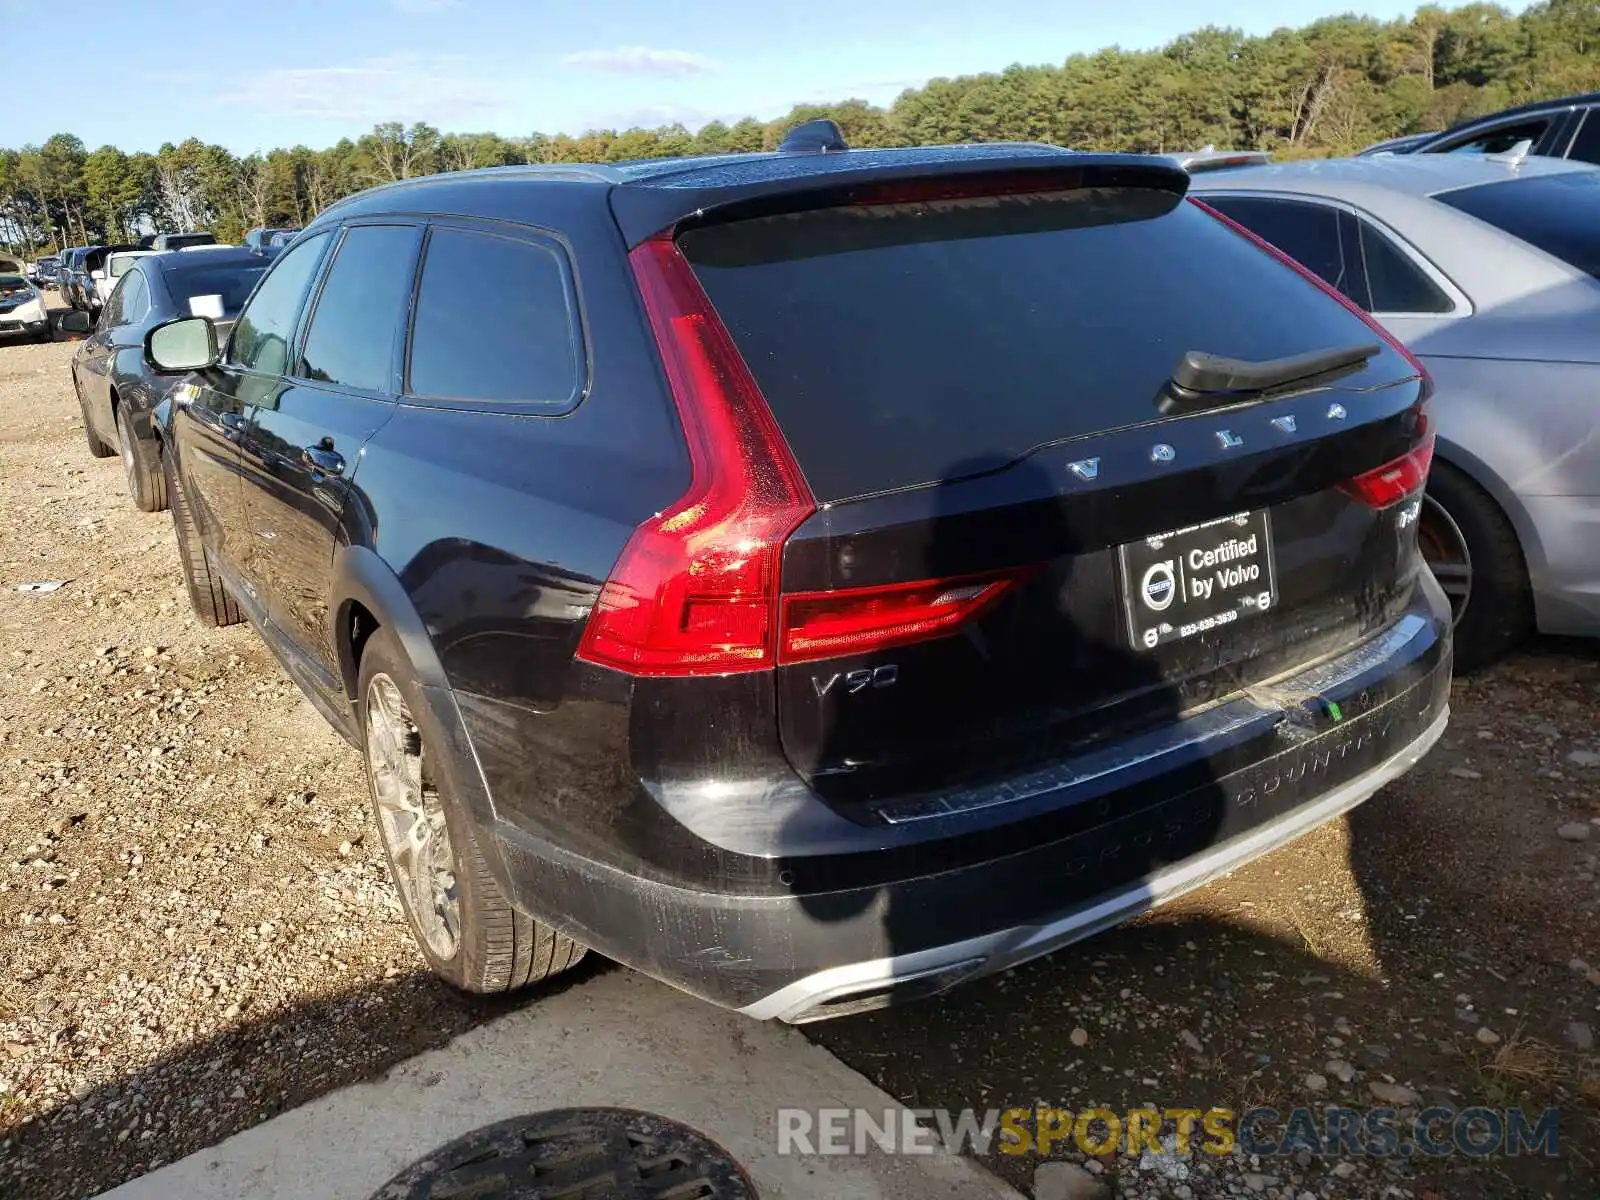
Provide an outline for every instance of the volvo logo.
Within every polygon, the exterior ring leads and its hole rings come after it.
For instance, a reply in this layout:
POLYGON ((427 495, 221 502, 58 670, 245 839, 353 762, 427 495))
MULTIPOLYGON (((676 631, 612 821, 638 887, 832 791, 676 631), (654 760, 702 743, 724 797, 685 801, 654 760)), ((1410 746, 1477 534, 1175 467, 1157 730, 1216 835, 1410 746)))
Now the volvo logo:
POLYGON ((1272 419, 1271 424, 1280 431, 1286 434, 1291 434, 1296 432, 1296 419, 1292 414, 1278 417, 1272 419))
POLYGON ((1220 447, 1225 450, 1237 447, 1242 445, 1242 439, 1228 430, 1219 430, 1214 434, 1220 447))
POLYGON ((1347 411, 1342 404, 1335 402, 1329 405, 1326 414, 1327 420, 1344 420, 1347 416, 1347 411))
POLYGON ((1175 598, 1176 590, 1176 577, 1172 559, 1153 564, 1145 571, 1140 584, 1140 593, 1146 607, 1154 611, 1162 611, 1169 607, 1175 598))
POLYGON ((1078 478, 1085 481, 1091 481, 1097 478, 1100 459, 1096 457, 1072 462, 1068 464, 1069 470, 1078 478))
POLYGON ((1175 450, 1170 444, 1158 443, 1150 450, 1150 461, 1160 463, 1172 462, 1175 458, 1175 450))

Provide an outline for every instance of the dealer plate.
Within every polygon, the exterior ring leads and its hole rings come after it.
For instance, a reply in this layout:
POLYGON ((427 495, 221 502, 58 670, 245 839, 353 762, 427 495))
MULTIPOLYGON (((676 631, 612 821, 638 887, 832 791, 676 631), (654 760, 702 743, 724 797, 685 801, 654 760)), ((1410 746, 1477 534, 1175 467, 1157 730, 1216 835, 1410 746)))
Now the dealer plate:
POLYGON ((1274 608, 1278 599, 1269 513, 1262 510, 1236 514, 1124 544, 1119 548, 1124 610, 1131 642, 1136 649, 1149 650, 1170 642, 1189 639, 1257 616, 1274 608))

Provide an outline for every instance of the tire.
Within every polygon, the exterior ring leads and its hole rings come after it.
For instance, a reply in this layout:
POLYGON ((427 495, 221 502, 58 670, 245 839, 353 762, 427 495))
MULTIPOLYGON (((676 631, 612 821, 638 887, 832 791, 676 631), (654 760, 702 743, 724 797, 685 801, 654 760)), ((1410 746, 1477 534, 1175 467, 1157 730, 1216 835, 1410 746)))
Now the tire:
POLYGON ((1514 529, 1494 499, 1458 468, 1436 461, 1428 479, 1420 539, 1423 551, 1435 573, 1451 597, 1455 622, 1454 661, 1457 672, 1465 675, 1490 664, 1514 648, 1533 627, 1533 605, 1524 556, 1514 529))
POLYGON ((80 407, 87 446, 91 455, 96 458, 106 458, 114 456, 117 452, 116 448, 108 445, 94 432, 86 402, 83 398, 76 374, 73 371, 73 385, 80 407))
POLYGON ((508 992, 553 976, 578 963, 587 947, 514 908, 489 871, 481 848, 483 835, 466 806, 451 792, 445 773, 430 768, 432 748, 409 717, 424 701, 396 635, 381 627, 365 643, 359 670, 358 708, 369 794, 386 859, 417 947, 431 971, 460 990, 482 994, 508 992), (404 806, 394 803, 394 781, 398 779, 411 798, 404 806), (420 852, 411 833, 424 824, 432 829, 420 852), (416 868, 419 858, 432 869, 416 868))
POLYGON ((138 511, 153 513, 161 511, 168 506, 165 475, 151 448, 134 434, 126 405, 118 404, 117 409, 117 421, 121 455, 130 495, 138 511))
POLYGON ((236 603, 210 569, 180 481, 170 455, 162 453, 159 457, 172 516, 178 551, 188 592, 195 615, 202 624, 214 627, 223 627, 240 623, 242 616, 236 603))

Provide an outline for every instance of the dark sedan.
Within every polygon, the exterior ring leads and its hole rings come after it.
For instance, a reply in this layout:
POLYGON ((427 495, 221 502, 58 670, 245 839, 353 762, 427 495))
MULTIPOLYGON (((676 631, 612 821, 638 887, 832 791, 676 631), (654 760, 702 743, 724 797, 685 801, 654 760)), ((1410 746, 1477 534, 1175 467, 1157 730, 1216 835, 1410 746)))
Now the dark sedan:
POLYGON ((64 331, 92 334, 78 348, 70 367, 80 404, 90 453, 107 458, 121 450, 131 496, 140 511, 155 512, 167 507, 167 497, 150 425, 150 412, 172 386, 172 378, 151 374, 144 357, 144 337, 152 327, 181 316, 204 315, 226 326, 237 313, 271 259, 246 249, 221 248, 153 255, 136 260, 121 279, 95 322, 83 312, 67 313, 60 321, 64 331))

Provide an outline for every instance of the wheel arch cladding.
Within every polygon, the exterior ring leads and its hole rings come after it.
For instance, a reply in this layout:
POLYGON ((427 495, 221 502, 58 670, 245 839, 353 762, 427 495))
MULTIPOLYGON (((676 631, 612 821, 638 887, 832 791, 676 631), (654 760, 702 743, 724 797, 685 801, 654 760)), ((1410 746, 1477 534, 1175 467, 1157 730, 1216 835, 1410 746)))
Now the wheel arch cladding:
MULTIPOLYGON (((330 579, 330 619, 335 622, 333 643, 338 649, 341 680, 351 703, 359 715, 360 647, 380 626, 393 633, 420 689, 421 710, 412 714, 436 748, 443 752, 443 768, 457 794, 480 824, 488 828, 494 820, 493 804, 443 666, 425 626, 404 587, 387 562, 369 547, 344 545, 336 551, 330 579), (353 618, 363 612, 371 625, 357 638, 351 638, 353 618)), ((491 873, 504 885, 505 873, 498 849, 490 839, 483 847, 491 873)))
POLYGON ((426 628, 397 576, 376 552, 367 547, 346 545, 337 549, 332 571, 330 612, 335 623, 333 642, 338 649, 341 679, 349 699, 356 702, 361 648, 377 626, 387 627, 395 633, 419 683, 425 687, 449 690, 445 672, 426 628))

